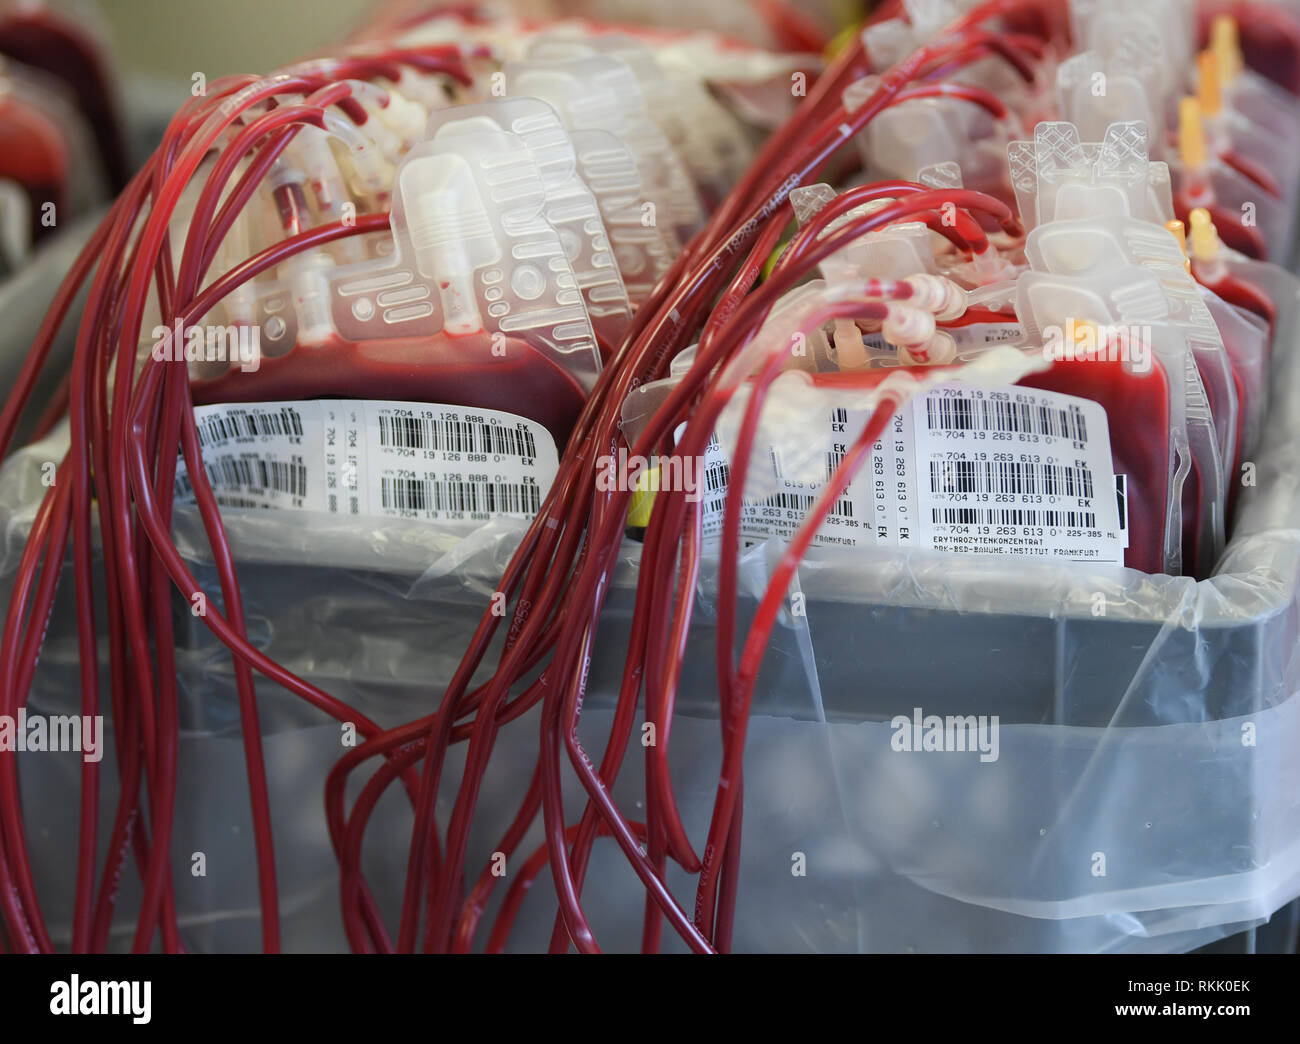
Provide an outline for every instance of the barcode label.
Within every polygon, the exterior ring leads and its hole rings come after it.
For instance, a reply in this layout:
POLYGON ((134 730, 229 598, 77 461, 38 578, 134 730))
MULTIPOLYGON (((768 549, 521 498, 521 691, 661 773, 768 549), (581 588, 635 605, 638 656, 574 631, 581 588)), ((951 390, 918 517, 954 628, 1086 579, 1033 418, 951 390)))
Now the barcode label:
POLYGON ((508 427, 483 421, 473 422, 454 417, 434 417, 381 413, 377 419, 381 446, 424 451, 446 451, 470 454, 497 455, 530 458, 537 457, 537 440, 526 426, 508 427))
MULTIPOLYGON (((745 496, 741 498, 740 532, 746 543, 772 536, 792 537, 823 495, 825 485, 843 459, 845 447, 833 441, 824 456, 824 470, 810 482, 788 476, 782 450, 770 445, 762 456, 755 454, 751 467, 764 469, 768 489, 774 484, 781 488, 762 496, 745 496)), ((702 527, 705 537, 714 537, 722 532, 727 504, 727 493, 731 478, 731 467, 715 432, 709 440, 705 455, 700 492, 704 499, 701 507, 702 527)), ((863 510, 848 491, 836 498, 815 542, 821 544, 834 543, 856 545, 863 523, 859 520, 863 510)), ((828 410, 829 431, 843 430, 850 420, 846 408, 828 410)))
MULTIPOLYGON (((730 465, 724 460, 715 459, 707 463, 704 472, 704 495, 711 498, 706 503, 704 513, 706 518, 711 514, 725 510, 726 496, 730 478, 730 465)), ((806 514, 818 500, 819 494, 807 493, 780 492, 764 498, 743 497, 744 505, 751 508, 768 507, 806 514)), ((854 506, 850 497, 836 499, 831 514, 850 518, 854 517, 854 506)), ((826 480, 830 479, 843 457, 843 453, 827 452, 826 480)), ((780 479, 782 475, 779 453, 773 450, 768 454, 774 473, 780 479)), ((711 446, 716 440, 716 435, 711 438, 711 446)))
MULTIPOLYGON (((778 493, 765 498, 749 500, 751 504, 775 507, 807 514, 820 498, 820 494, 778 493)), ((853 505, 848 499, 838 499, 832 508, 832 514, 840 515, 849 518, 853 518, 853 505)))
MULTIPOLYGON (((836 471, 842 463, 846 454, 844 450, 837 446, 833 446, 832 450, 826 453, 826 478, 828 482, 833 478, 836 471)), ((838 515, 850 518, 854 517, 854 505, 851 497, 845 496, 837 500, 832 510, 832 514, 838 515)), ((847 411, 837 410, 836 413, 847 413, 847 411)))
POLYGON ((535 482, 528 479, 517 483, 461 480, 457 479, 438 480, 383 476, 381 480, 381 503, 383 508, 406 512, 421 512, 432 511, 477 514, 498 514, 535 515, 540 508, 541 492, 535 482))
MULTIPOLYGON (((284 461, 246 455, 239 457, 224 456, 204 464, 209 484, 215 493, 227 490, 285 493, 292 497, 303 498, 307 496, 307 466, 300 461, 284 461)), ((189 495, 193 493, 192 481, 187 473, 180 473, 177 479, 177 495, 189 495)))
MULTIPOLYGON (((220 474, 214 469, 205 468, 217 504, 222 507, 241 508, 259 508, 264 506, 263 502, 254 497, 235 495, 225 491, 222 487, 220 474)), ((180 471, 175 481, 175 495, 177 499, 184 500, 192 499, 194 495, 194 487, 189 475, 184 471, 180 471)))
MULTIPOLYGON (((502 411, 370 400, 320 400, 311 402, 234 404, 197 407, 194 412, 204 464, 203 474, 220 506, 243 509, 287 508, 357 516, 391 515, 433 521, 480 521, 494 517, 532 517, 539 511, 559 466, 554 441, 542 425, 502 411)), ((174 489, 177 500, 193 500, 195 480, 180 461, 174 489)))
POLYGON ((937 493, 1041 494, 1057 496, 1093 498, 1094 489, 1092 472, 1085 466, 1023 461, 979 461, 966 459, 930 461, 930 492, 937 493))
POLYGON ((292 496, 304 498, 307 494, 307 469, 304 463, 244 457, 237 458, 221 457, 214 466, 208 466, 209 475, 215 477, 216 481, 211 480, 214 487, 239 488, 287 493, 292 496))
MULTIPOLYGON (((995 554, 1122 563, 1126 538, 1117 510, 1124 500, 1114 481, 1107 418, 1100 404, 1072 396, 1020 387, 982 388, 954 385, 927 390, 891 419, 816 534, 814 544, 928 549, 961 554, 995 554)), ((815 505, 868 419, 866 412, 848 407, 828 408, 825 429, 792 432, 787 443, 756 448, 749 469, 759 480, 743 501, 741 532, 746 539, 792 538, 815 505)), ((708 452, 701 480, 705 536, 720 533, 732 470, 724 450, 708 452)))
POLYGON ((296 407, 286 406, 273 411, 250 406, 246 408, 226 407, 224 412, 210 413, 200 419, 196 417, 199 446, 205 448, 215 443, 277 436, 303 437, 304 431, 301 414, 296 407))
POLYGON ((1055 527, 1077 529, 1097 529, 1097 514, 1093 512, 1020 509, 936 508, 932 512, 932 522, 950 525, 1055 527))
POLYGON ((926 422, 929 430, 958 432, 979 431, 1029 435, 1055 439, 1066 439, 1080 446, 1086 445, 1088 438, 1087 425, 1081 408, 1075 405, 1060 408, 1048 404, 988 398, 976 399, 952 396, 939 397, 929 396, 925 399, 926 422))
POLYGON ((1122 563, 1125 540, 1119 518, 1107 417, 1098 403, 1063 394, 1019 387, 977 388, 956 385, 931 391, 911 405, 921 546, 956 552, 1122 563))
POLYGON ((724 461, 714 461, 706 466, 704 476, 705 494, 714 494, 720 491, 725 491, 728 487, 730 475, 730 465, 724 461))

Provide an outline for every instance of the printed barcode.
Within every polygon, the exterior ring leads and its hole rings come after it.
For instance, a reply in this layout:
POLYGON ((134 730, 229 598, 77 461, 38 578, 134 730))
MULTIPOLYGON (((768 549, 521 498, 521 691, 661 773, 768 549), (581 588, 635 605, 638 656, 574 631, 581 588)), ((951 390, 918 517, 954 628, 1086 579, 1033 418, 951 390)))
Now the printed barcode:
POLYGON ((1082 465, 1069 466, 1058 464, 1008 461, 932 460, 930 464, 930 492, 935 493, 976 493, 1037 494, 1089 498, 1094 495, 1092 470, 1082 465))
POLYGON ((1096 529, 1097 517, 1094 512, 1026 509, 963 508, 932 508, 932 521, 937 524, 974 525, 1018 525, 1089 529, 1096 529))
POLYGON ((381 480, 381 504, 384 509, 416 512, 431 511, 449 511, 475 513, 502 513, 534 515, 539 511, 541 502, 540 488, 532 478, 526 477, 520 483, 461 479, 442 480, 383 476, 381 480))
POLYGON ((240 437, 269 436, 303 436, 304 432, 301 416, 297 410, 289 407, 281 407, 277 412, 273 412, 232 409, 223 414, 212 414, 197 422, 197 430, 200 447, 206 447, 217 441, 240 437))
POLYGON ((714 493, 727 488, 730 475, 729 463, 721 462, 715 462, 707 467, 705 471, 705 484, 707 492, 714 493))
MULTIPOLYGON (((307 496, 307 466, 300 462, 287 462, 257 458, 224 456, 204 465, 212 490, 236 488, 287 493, 294 497, 303 498, 307 496)), ((176 479, 176 495, 188 497, 194 490, 189 475, 182 473, 176 479)))
POLYGON ((930 430, 953 431, 988 430, 1068 439, 1081 446, 1087 442, 1086 422, 1081 409, 1073 403, 1066 408, 1003 400, 973 399, 952 397, 938 398, 931 397, 926 400, 927 425, 930 430))
MULTIPOLYGON (((779 493, 762 499, 744 498, 744 505, 749 508, 760 507, 772 507, 798 511, 806 514, 817 501, 818 494, 801 494, 779 493)), ((720 515, 725 511, 726 497, 725 493, 704 502, 704 516, 720 515)), ((851 518, 854 514, 851 500, 844 498, 837 501, 831 511, 835 514, 851 518)))
MULTIPOLYGON (((835 472, 844 460, 845 453, 837 449, 826 453, 826 473, 828 483, 833 477, 835 472)), ((847 517, 853 517, 853 509, 851 500, 847 498, 842 498, 835 503, 833 513, 847 517)))
MULTIPOLYGON (((761 505, 797 510, 804 513, 809 512, 821 494, 801 494, 779 493, 760 501, 761 505)), ((853 518, 853 509, 852 502, 845 497, 835 502, 831 513, 853 518)))
POLYGON ((457 418, 429 418, 379 414, 380 446, 406 449, 478 453, 531 458, 536 458, 536 443, 533 433, 523 424, 514 428, 484 422, 473 422, 457 418))
MULTIPOLYGON (((729 464, 723 462, 716 462, 706 467, 704 479, 705 493, 710 494, 722 493, 719 497, 706 503, 705 514, 722 511, 725 504, 725 493, 728 487, 730 476, 729 464)), ((817 495, 780 493, 763 499, 745 498, 744 503, 748 506, 766 506, 801 510, 807 512, 816 501, 817 495)), ((846 517, 853 517, 853 504, 849 498, 840 498, 834 505, 832 513, 846 517)), ((829 479, 843 455, 827 453, 827 475, 829 479)), ((773 449, 772 456, 774 467, 778 467, 778 459, 773 449)))
MULTIPOLYGON (((218 505, 224 507, 249 508, 270 508, 268 504, 254 499, 226 494, 217 493, 213 496, 218 505)), ((176 492, 178 497, 188 497, 193 491, 193 487, 187 475, 183 474, 176 479, 176 492)))

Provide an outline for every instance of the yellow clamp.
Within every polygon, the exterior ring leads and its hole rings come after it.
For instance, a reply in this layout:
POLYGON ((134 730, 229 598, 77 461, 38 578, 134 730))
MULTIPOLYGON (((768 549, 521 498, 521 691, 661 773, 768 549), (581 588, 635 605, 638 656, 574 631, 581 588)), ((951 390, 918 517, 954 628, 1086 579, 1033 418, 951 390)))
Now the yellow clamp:
POLYGON ((627 526, 631 528, 644 528, 648 525, 658 489, 660 473, 658 467, 644 470, 640 473, 632 496, 630 509, 627 520, 627 526))
POLYGON ((1199 52, 1197 57, 1198 79, 1198 98, 1202 114, 1207 117, 1214 117, 1221 111, 1220 77, 1217 58, 1211 50, 1199 52))
POLYGON ((1237 22, 1231 15, 1221 14, 1214 17, 1211 24, 1210 48, 1216 59, 1219 84, 1229 84, 1242 71, 1244 64, 1239 38, 1237 22))
POLYGON ((1184 258, 1184 267, 1190 270, 1190 258, 1188 257, 1187 238, 1185 224, 1180 220, 1174 219, 1165 223, 1165 227, 1176 239, 1184 258))
POLYGON ((1201 118, 1202 112, 1200 103, 1196 97, 1186 96, 1179 101, 1179 129, 1178 140, 1180 157, 1184 170, 1199 170, 1205 167, 1207 160, 1207 151, 1203 126, 1201 118))
POLYGON ((1204 208, 1195 208, 1189 213, 1190 229, 1190 252, 1193 259, 1199 262, 1209 262, 1219 253, 1220 241, 1209 211, 1204 208))

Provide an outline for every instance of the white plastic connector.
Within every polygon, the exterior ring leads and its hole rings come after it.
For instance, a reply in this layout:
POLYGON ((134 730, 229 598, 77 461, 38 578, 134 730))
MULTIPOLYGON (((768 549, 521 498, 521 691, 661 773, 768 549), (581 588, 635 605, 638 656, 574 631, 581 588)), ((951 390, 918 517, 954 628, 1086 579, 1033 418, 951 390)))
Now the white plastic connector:
POLYGON ((379 110, 371 110, 369 119, 363 127, 363 132, 369 136, 383 157, 390 165, 396 165, 408 149, 402 138, 388 126, 379 116, 379 110))
POLYGON ((836 361, 841 371, 864 369, 869 364, 869 357, 863 340, 862 333, 856 322, 851 319, 844 318, 834 321, 833 332, 836 361))
MULTIPOLYGON (((334 266, 332 258, 327 251, 306 251, 289 258, 282 264, 282 270, 289 282, 298 326, 298 342, 302 344, 321 344, 334 333, 328 270, 334 266)), ((281 161, 273 165, 266 181, 273 192, 282 189, 291 190, 301 200, 301 186, 309 176, 293 164, 281 161)))
POLYGON ((286 261, 284 267, 288 275, 298 327, 297 342, 305 345, 320 344, 326 341, 334 334, 329 277, 332 261, 324 251, 306 251, 286 261))
POLYGON ((349 80, 344 81, 351 89, 353 98, 363 107, 368 118, 360 129, 374 144, 386 161, 395 166, 400 160, 406 149, 399 135, 389 126, 384 114, 391 105, 391 94, 386 90, 364 81, 349 80))
POLYGON ((344 144, 347 159, 353 171, 352 187, 358 195, 384 198, 389 193, 393 177, 393 166, 384 157, 381 151, 371 138, 345 118, 328 110, 325 116, 326 130, 344 144))
POLYGON ((425 127, 429 114, 427 109, 416 101, 409 99, 393 88, 388 88, 388 105, 378 109, 375 114, 383 124, 397 135, 401 143, 403 151, 409 150, 414 144, 423 139, 425 127))
POLYGON ((436 76, 425 74, 410 68, 404 68, 395 84, 402 96, 422 106, 426 111, 426 117, 435 110, 448 107, 449 98, 442 79, 436 76))
POLYGON ((323 223, 328 223, 340 220, 343 212, 343 206, 350 198, 347 189, 325 132, 314 126, 306 125, 299 128, 286 153, 305 174, 323 223))
POLYGON ((882 334, 888 342, 897 346, 901 349, 906 348, 914 354, 919 350, 928 349, 936 333, 935 317, 931 312, 901 304, 890 304, 885 318, 882 324, 882 334))
MULTIPOLYGON (((320 223, 327 224, 343 220, 346 214, 344 207, 351 202, 351 197, 333 151, 330 147, 328 133, 316 127, 308 125, 300 127, 286 153, 304 173, 315 204, 320 223)), ((359 237, 348 237, 333 245, 333 252, 344 263, 361 260, 365 255, 365 246, 359 237)))
POLYGON ((937 331, 928 345, 915 348, 900 346, 898 350, 899 361, 905 364, 916 365, 940 365, 949 363, 955 360, 957 353, 957 346, 954 338, 945 331, 937 331))
POLYGON ((912 287, 913 293, 907 303, 930 314, 935 320, 946 321, 958 318, 967 310, 967 292, 946 277, 925 273, 906 277, 904 281, 912 287))
POLYGON ((500 254, 494 232, 469 163, 457 154, 443 153, 424 157, 403 169, 401 190, 406 203, 407 222, 417 266, 423 276, 436 281, 443 307, 445 330, 451 334, 470 334, 483 328, 474 293, 473 276, 476 266, 490 263, 500 254))

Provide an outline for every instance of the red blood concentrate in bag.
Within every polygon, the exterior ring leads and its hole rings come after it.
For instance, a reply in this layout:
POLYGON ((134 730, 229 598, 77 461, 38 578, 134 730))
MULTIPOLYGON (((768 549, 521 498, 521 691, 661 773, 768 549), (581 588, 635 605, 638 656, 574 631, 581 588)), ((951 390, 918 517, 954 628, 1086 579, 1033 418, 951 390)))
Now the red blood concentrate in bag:
POLYGON ((258 370, 242 371, 235 365, 219 377, 191 381, 195 404, 327 398, 363 398, 443 404, 510 412, 541 423, 551 432, 561 450, 585 402, 585 390, 563 366, 516 338, 497 339, 495 349, 488 333, 451 338, 441 334, 427 337, 351 342, 337 336, 321 344, 298 345, 282 356, 262 357, 258 370))

